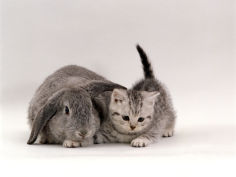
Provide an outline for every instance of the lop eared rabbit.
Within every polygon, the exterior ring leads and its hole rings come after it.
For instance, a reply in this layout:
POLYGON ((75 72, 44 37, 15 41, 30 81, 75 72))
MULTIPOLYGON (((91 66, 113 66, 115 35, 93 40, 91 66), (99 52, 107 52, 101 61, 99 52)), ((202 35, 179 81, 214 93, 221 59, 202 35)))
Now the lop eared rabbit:
POLYGON ((32 129, 30 137, 27 143, 32 145, 40 134, 40 138, 39 142, 43 144, 48 143, 59 144, 63 144, 64 147, 70 147, 87 146, 93 143, 93 137, 100 125, 100 120, 99 115, 92 101, 94 97, 106 91, 111 91, 115 88, 125 88, 117 84, 111 82, 91 71, 82 67, 72 65, 66 66, 58 70, 48 77, 46 79, 36 92, 30 103, 28 114, 29 123, 32 129))

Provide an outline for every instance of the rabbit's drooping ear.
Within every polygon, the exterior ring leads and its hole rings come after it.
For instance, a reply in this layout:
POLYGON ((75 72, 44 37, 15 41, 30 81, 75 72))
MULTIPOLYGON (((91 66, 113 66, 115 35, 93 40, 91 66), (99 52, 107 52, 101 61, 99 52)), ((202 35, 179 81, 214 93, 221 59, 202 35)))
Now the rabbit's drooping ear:
POLYGON ((91 97, 94 97, 106 91, 113 91, 114 88, 117 88, 128 89, 126 88, 125 87, 115 83, 110 82, 106 82, 96 81, 97 82, 93 82, 89 84, 86 90, 90 93, 91 97))
POLYGON ((28 144, 33 144, 36 140, 38 136, 38 135, 42 129, 43 129, 46 124, 56 113, 59 105, 58 104, 60 100, 60 97, 64 94, 65 90, 61 90, 52 95, 48 100, 44 107, 39 111, 33 123, 31 134, 27 143, 28 144))

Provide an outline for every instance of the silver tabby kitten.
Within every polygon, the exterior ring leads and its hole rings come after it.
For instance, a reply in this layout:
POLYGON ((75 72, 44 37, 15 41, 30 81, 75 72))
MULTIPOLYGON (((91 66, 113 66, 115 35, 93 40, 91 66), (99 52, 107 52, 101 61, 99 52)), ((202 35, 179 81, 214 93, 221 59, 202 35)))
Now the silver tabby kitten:
POLYGON ((104 119, 98 132, 95 136, 95 143, 102 143, 117 142, 130 143, 134 147, 144 147, 156 141, 162 136, 169 137, 173 135, 175 123, 175 113, 169 96, 166 89, 154 76, 151 66, 150 62, 148 60, 147 56, 141 47, 137 44, 137 49, 141 58, 143 66, 145 78, 135 84, 132 89, 128 90, 120 89, 114 89, 111 95, 110 100, 106 99, 105 102, 103 98, 109 98, 109 96, 106 96, 100 99, 100 105, 103 104, 103 109, 101 117, 105 118, 104 119), (106 104, 110 105, 105 108, 106 104))

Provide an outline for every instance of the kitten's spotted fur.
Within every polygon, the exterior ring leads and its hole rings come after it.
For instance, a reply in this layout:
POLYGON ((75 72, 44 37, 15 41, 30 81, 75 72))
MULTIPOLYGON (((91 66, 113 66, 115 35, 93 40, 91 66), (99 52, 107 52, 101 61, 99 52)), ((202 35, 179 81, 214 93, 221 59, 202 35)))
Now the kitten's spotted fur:
POLYGON ((158 140, 160 137, 165 136, 169 137, 173 135, 174 128, 176 119, 174 110, 169 96, 166 89, 161 82, 155 79, 151 65, 148 60, 147 56, 141 47, 137 44, 137 49, 141 58, 143 66, 145 78, 135 84, 132 89, 128 90, 118 89, 113 90, 111 95, 110 100, 108 100, 109 96, 98 99, 100 105, 102 104, 103 111, 101 116, 104 117, 104 120, 99 131, 95 136, 95 142, 100 143, 119 142, 130 143, 134 147, 144 147, 158 140), (110 105, 107 108, 106 105, 110 105))

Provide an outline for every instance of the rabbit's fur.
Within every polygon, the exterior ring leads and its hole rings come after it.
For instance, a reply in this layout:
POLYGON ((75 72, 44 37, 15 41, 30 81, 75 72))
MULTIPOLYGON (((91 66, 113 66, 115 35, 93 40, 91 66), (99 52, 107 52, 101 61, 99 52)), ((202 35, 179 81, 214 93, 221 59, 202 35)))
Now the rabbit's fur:
POLYGON ((28 114, 29 123, 32 128, 31 136, 28 141, 28 144, 33 144, 36 140, 38 135, 40 135, 39 143, 52 143, 63 144, 63 146, 68 147, 87 146, 93 143, 93 136, 100 126, 100 121, 98 113, 94 106, 95 106, 92 101, 94 97, 105 91, 112 90, 115 88, 122 88, 122 86, 113 83, 85 68, 74 65, 66 66, 58 70, 48 77, 46 79, 36 92, 30 103, 28 114))

